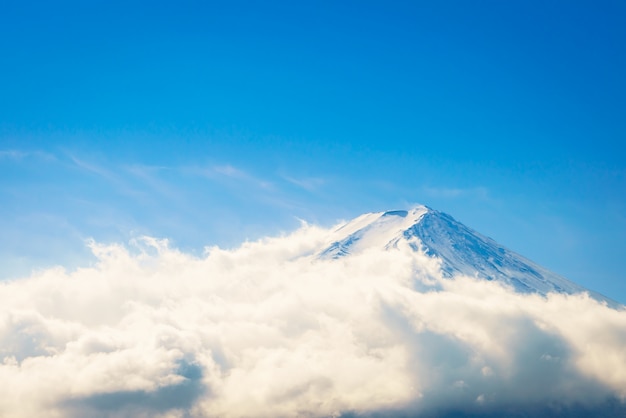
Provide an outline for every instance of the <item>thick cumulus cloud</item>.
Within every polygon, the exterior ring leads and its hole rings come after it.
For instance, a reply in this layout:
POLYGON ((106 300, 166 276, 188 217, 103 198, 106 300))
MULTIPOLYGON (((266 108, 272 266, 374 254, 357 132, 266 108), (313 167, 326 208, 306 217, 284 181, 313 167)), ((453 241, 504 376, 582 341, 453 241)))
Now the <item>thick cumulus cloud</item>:
POLYGON ((626 311, 611 309, 585 295, 520 295, 495 283, 466 277, 442 279, 437 260, 412 250, 408 242, 389 250, 373 249, 332 261, 315 258, 330 233, 326 230, 306 225, 291 235, 244 244, 233 251, 210 247, 201 258, 170 248, 166 241, 146 238, 127 246, 91 244, 98 263, 69 273, 58 267, 39 272, 29 278, 0 283, 0 379, 3 383, 0 417, 143 417, 422 416, 426 417, 513 416, 622 416, 626 411, 626 311))

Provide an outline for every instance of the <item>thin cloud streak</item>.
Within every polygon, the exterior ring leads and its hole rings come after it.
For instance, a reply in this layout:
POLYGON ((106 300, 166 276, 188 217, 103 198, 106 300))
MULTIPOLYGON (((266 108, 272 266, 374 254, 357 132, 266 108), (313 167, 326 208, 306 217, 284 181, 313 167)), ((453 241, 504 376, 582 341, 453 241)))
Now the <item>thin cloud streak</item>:
POLYGON ((313 192, 317 191, 326 184, 329 182, 325 179, 320 177, 307 177, 298 179, 290 176, 282 176, 286 181, 299 187, 309 192, 313 192))
POLYGON ((425 195, 434 198, 444 198, 451 199, 472 197, 480 199, 489 199, 489 193, 488 189, 484 187, 463 188, 433 187, 425 186, 421 189, 425 195))
POLYGON ((7 150, 0 150, 0 160, 5 159, 16 161, 23 161, 23 160, 31 157, 46 161, 55 161, 57 158, 52 154, 45 152, 37 150, 38 151, 29 151, 14 149, 9 149, 7 150))
POLYGON ((26 154, 28 153, 22 151, 16 150, 0 150, 0 159, 5 159, 3 158, 14 160, 20 160, 29 154, 26 154))
POLYGON ((239 181, 245 184, 249 184, 261 189, 271 190, 274 189, 274 185, 269 181, 256 177, 241 169, 235 167, 229 164, 225 164, 223 165, 215 165, 207 167, 185 167, 181 168, 181 171, 206 178, 214 181, 233 180, 239 181))

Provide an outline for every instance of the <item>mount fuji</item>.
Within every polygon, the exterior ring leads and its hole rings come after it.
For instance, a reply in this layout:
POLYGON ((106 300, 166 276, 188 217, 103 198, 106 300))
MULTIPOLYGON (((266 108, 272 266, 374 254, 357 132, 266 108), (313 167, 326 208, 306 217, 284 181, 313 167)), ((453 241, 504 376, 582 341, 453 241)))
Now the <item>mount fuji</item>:
POLYGON ((450 278, 460 274, 503 283, 520 293, 533 293, 544 295, 554 292, 568 294, 587 293, 593 298, 613 308, 620 307, 619 303, 570 281, 563 277, 544 268, 460 223, 451 216, 423 205, 419 205, 409 210, 397 210, 364 214, 342 225, 334 230, 330 239, 331 243, 318 254, 319 259, 337 259, 359 253, 369 248, 387 249, 396 248, 401 241, 407 241, 414 251, 423 251, 426 255, 440 259, 443 277, 450 278))
POLYGON ((33 273, 31 277, 0 283, 0 381, 7 382, 0 398, 0 417, 128 417, 132 416, 254 418, 281 417, 427 418, 626 417, 626 309, 622 305, 551 272, 454 220, 451 216, 421 205, 408 210, 369 213, 329 228, 306 224, 290 234, 264 238, 232 249, 208 248, 203 257, 168 246, 168 241, 146 236, 130 245, 90 243, 97 263, 72 271, 56 267, 33 273))

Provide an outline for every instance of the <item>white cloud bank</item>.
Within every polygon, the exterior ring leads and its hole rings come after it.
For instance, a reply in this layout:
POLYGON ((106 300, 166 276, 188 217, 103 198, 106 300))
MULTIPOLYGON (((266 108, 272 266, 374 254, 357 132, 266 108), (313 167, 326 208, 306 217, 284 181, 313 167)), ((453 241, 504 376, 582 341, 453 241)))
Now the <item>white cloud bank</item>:
POLYGON ((29 278, 0 283, 0 417, 153 417, 422 416, 428 417, 507 416, 623 416, 626 405, 626 311, 610 309, 584 295, 543 297, 516 294, 494 283, 466 278, 443 280, 437 262, 404 246, 390 251, 374 250, 337 260, 314 260, 313 254, 320 249, 329 231, 306 225, 291 235, 245 244, 232 251, 210 248, 202 259, 168 247, 166 242, 148 238, 130 246, 91 244, 99 263, 70 273, 58 268, 41 271, 29 278))

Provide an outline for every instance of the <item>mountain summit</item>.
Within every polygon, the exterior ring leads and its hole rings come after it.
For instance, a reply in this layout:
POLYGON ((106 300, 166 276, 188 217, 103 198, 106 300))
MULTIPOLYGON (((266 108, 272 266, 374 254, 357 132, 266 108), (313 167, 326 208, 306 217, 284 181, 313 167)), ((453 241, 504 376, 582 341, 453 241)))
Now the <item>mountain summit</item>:
POLYGON ((319 258, 339 258, 360 252, 367 248, 395 248, 400 240, 409 241, 412 248, 417 251, 421 249, 428 256, 440 258, 443 276, 451 278, 460 274, 504 283, 521 293, 537 293, 543 295, 553 292, 571 294, 586 292, 595 299, 606 303, 612 307, 620 306, 617 302, 574 283, 542 267, 522 256, 504 247, 493 240, 469 228, 448 215, 421 205, 408 210, 399 210, 364 214, 344 224, 333 232, 330 245, 319 253, 319 258))

